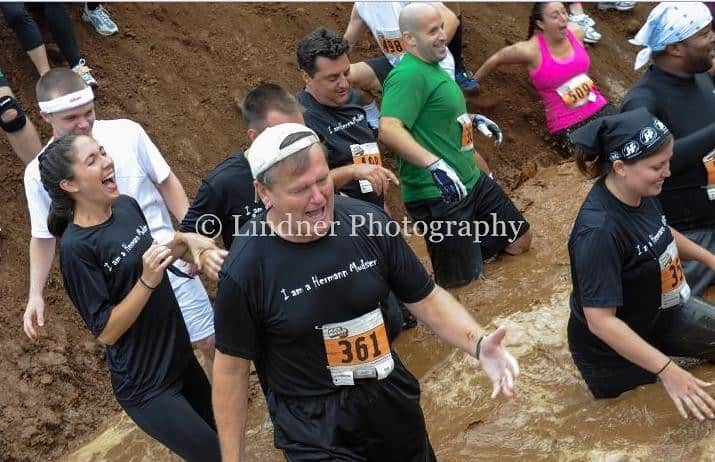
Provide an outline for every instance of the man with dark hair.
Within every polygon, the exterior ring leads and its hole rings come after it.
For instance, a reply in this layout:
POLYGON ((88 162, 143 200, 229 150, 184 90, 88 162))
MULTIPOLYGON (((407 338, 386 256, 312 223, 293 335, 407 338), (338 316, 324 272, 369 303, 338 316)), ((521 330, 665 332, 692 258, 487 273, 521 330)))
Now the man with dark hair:
POLYGON ((409 309, 446 343, 476 357, 492 383, 492 399, 502 392, 511 397, 519 371, 516 361, 503 345, 505 327, 487 335, 462 305, 432 280, 401 235, 376 235, 366 226, 354 226, 354 218, 370 218, 386 226, 391 222, 383 210, 369 203, 335 194, 323 147, 314 131, 300 124, 283 124, 265 129, 250 146, 248 159, 258 195, 273 207, 250 220, 246 229, 270 229, 273 233, 244 233, 236 239, 222 269, 216 300, 217 352, 212 396, 223 461, 245 460, 244 449, 250 361, 254 362, 273 424, 275 444, 289 461, 435 461, 419 400, 420 392, 416 378, 402 364, 387 334, 383 311, 384 298, 392 290, 409 303, 409 309))
MULTIPOLYGON (((712 66, 715 35, 711 29, 712 17, 707 5, 695 2, 662 2, 652 10, 646 22, 631 43, 645 47, 637 55, 635 69, 641 68, 652 57, 653 63, 634 86, 627 93, 622 104, 622 112, 643 107, 663 122, 671 131, 675 139, 670 167, 671 176, 665 180, 659 199, 669 224, 690 239, 711 252, 715 252, 715 156, 711 154, 715 147, 715 86, 708 72, 712 66)), ((705 266, 695 261, 683 261, 683 270, 694 295, 700 295, 715 279, 715 273, 705 266)))
POLYGON ((377 177, 376 182, 386 185, 390 181, 397 181, 396 177, 384 169, 380 168, 382 162, 374 130, 369 123, 358 92, 350 88, 348 77, 350 70, 350 61, 347 53, 349 48, 347 41, 334 31, 319 27, 299 41, 297 48, 297 61, 306 87, 296 97, 305 109, 304 116, 306 124, 318 134, 328 150, 328 160, 331 170, 352 165, 358 166, 351 181, 344 185, 337 185, 337 190, 351 197, 371 202, 381 206, 384 204, 384 192, 387 188, 376 189, 370 183, 359 181, 359 177, 369 175, 377 177), (363 171, 365 175, 360 175, 358 171, 363 171))
MULTIPOLYGON (((179 227, 181 232, 195 232, 211 237, 221 236, 226 250, 230 249, 235 235, 243 224, 265 208, 256 195, 247 159, 243 152, 237 152, 224 160, 204 178, 190 207, 179 227)), ((302 123, 301 108, 293 96, 278 85, 268 83, 260 86, 248 93, 241 106, 242 117, 247 128, 247 136, 251 141, 268 126, 289 122, 302 123)))
MULTIPOLYGON (((212 237, 221 234, 226 250, 230 248, 234 237, 243 224, 265 208, 255 193, 247 159, 243 152, 238 152, 224 160, 204 178, 195 198, 179 228, 183 232, 195 232, 212 237)), ((246 126, 248 139, 252 142, 265 128, 286 122, 303 123, 302 108, 293 96, 280 86, 267 82, 249 92, 241 105, 242 118, 246 126)), ((330 174, 337 188, 357 178, 366 181, 377 190, 386 189, 388 181, 396 182, 397 178, 386 168, 351 164, 331 170, 330 174)))

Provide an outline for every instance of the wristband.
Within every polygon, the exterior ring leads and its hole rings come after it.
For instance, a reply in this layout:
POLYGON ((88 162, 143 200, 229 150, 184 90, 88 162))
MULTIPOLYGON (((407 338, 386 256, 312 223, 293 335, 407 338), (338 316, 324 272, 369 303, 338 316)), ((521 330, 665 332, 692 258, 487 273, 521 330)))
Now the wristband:
POLYGON ((480 337, 477 343, 476 350, 476 359, 479 360, 480 353, 481 349, 481 344, 485 336, 481 336, 483 337, 480 337))
POLYGON ((654 375, 659 376, 660 376, 661 373, 671 364, 672 360, 672 359, 669 358, 665 365, 654 375))
POLYGON ((156 289, 159 286, 153 287, 152 287, 145 282, 141 276, 140 275, 139 282, 142 286, 148 290, 152 291, 156 289))

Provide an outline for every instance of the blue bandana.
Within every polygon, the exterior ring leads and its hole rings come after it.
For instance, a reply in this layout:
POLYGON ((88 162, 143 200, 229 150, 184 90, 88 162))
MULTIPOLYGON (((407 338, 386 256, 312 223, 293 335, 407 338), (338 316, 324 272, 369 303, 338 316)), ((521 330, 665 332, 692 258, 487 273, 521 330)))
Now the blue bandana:
POLYGON ((638 69, 648 62, 652 53, 664 50, 668 45, 680 42, 690 37, 711 23, 712 17, 709 9, 703 2, 662 2, 651 11, 646 21, 634 38, 629 41, 631 44, 645 47, 637 54, 634 69, 638 69))

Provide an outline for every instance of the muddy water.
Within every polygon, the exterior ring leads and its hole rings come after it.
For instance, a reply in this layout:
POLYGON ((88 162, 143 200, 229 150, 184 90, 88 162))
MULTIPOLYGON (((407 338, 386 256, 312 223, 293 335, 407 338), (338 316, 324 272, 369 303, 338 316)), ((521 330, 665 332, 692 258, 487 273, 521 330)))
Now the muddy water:
MULTIPOLYGON (((660 384, 642 387, 614 400, 597 402, 591 398, 570 358, 565 339, 570 284, 565 243, 575 214, 590 185, 576 174, 571 163, 542 170, 515 193, 515 201, 531 223, 534 234, 533 250, 526 256, 502 258, 488 265, 485 279, 453 292, 482 324, 492 327, 503 324, 509 327, 507 341, 522 367, 517 396, 514 400, 489 400, 489 383, 470 357, 443 346, 432 333, 420 326, 401 335, 395 346, 406 364, 420 380, 423 392, 422 403, 433 445, 440 461, 458 461, 488 459, 511 460, 582 460, 605 461, 656 459, 661 460, 715 460, 715 424, 682 420, 660 384)), ((171 460, 170 454, 137 430, 125 415, 118 415, 90 442, 64 459, 75 461, 116 461, 171 460)), ((251 403, 247 437, 249 459, 262 461, 283 460, 273 447, 271 426, 259 393, 251 403)), ((715 368, 701 365, 693 369, 694 374, 708 380, 715 380, 715 368)), ((417 238, 409 242, 428 266, 424 244, 417 238)))

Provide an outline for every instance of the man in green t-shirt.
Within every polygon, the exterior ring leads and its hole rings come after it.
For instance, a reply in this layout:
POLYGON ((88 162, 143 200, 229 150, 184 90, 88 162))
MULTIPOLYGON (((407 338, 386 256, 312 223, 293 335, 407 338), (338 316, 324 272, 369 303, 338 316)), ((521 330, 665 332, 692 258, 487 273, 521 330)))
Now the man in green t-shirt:
POLYGON ((483 261, 501 252, 516 255, 529 249, 531 241, 529 225, 504 192, 489 176, 480 171, 477 164, 486 166, 473 147, 473 126, 491 120, 468 113, 465 100, 460 88, 438 65, 447 49, 442 19, 437 9, 426 3, 415 3, 403 8, 400 17, 400 27, 407 52, 385 81, 380 124, 380 140, 399 156, 398 165, 403 198, 408 212, 414 220, 426 223, 429 231, 425 237, 436 280, 442 286, 451 287, 464 285, 479 277, 483 268, 483 261))

